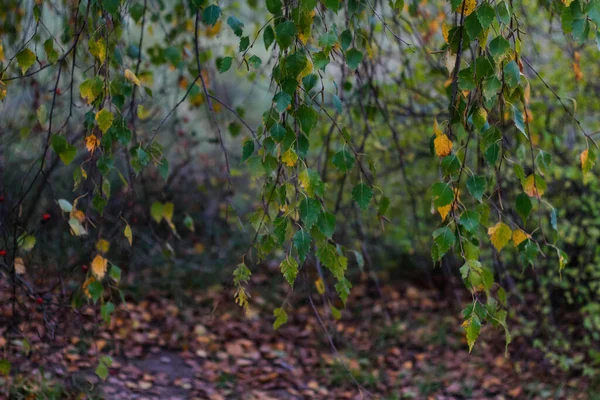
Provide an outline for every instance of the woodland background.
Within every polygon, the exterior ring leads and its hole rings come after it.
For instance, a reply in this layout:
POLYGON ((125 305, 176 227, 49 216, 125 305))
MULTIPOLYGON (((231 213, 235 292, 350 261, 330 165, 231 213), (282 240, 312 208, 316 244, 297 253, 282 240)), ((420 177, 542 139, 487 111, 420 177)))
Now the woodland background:
MULTIPOLYGON (((336 218, 335 242, 347 249, 350 296, 342 303, 316 256, 308 255, 292 290, 280 273, 280 263, 289 256, 287 247, 275 248, 265 258, 249 253, 264 204, 263 180, 268 173, 258 156, 248 156, 246 147, 274 101, 273 69, 280 56, 265 48, 262 29, 271 16, 262 2, 222 2, 222 13, 238 17, 260 63, 239 51, 240 36, 224 16, 214 24, 194 21, 194 1, 33 1, 1 0, 0 5, 1 82, 0 129, 0 283, 0 395, 12 398, 469 398, 597 398, 600 394, 600 185, 595 171, 582 172, 582 127, 594 139, 598 132, 600 58, 592 11, 585 18, 589 30, 565 32, 565 9, 581 3, 527 0, 509 3, 522 25, 522 76, 528 80, 527 97, 531 138, 538 151, 536 164, 548 183, 542 200, 529 217, 569 255, 565 266, 551 253, 530 259, 510 243, 500 255, 489 242, 481 244, 481 256, 506 293, 510 344, 504 331, 485 325, 470 355, 463 326, 463 311, 473 298, 462 280, 460 256, 450 253, 434 264, 431 257, 432 233, 441 220, 431 200, 431 186, 444 174, 433 149, 434 124, 448 118, 448 100, 452 81, 447 67, 444 25, 457 16, 449 4, 436 0, 399 4, 367 0, 359 17, 365 39, 357 66, 335 54, 323 74, 323 104, 348 130, 360 153, 371 155, 366 164, 391 202, 384 219, 375 208, 364 211, 353 199, 352 188, 360 174, 346 174, 332 158, 343 147, 329 118, 320 111, 306 160, 325 180, 328 207, 336 218), (110 32, 118 17, 109 11, 115 6, 120 18, 118 45, 103 54, 134 75, 116 82, 124 99, 122 123, 148 148, 122 147, 103 165, 104 145, 86 142, 94 116, 80 93, 82 79, 114 72, 93 56, 98 32, 110 32), (235 305, 234 269, 247 254, 252 275, 246 287, 250 302, 246 310, 235 305), (97 295, 88 280, 96 252, 109 258, 111 286, 97 295), (80 23, 76 13, 105 6, 81 33, 82 47, 75 50, 78 60, 61 59, 80 23), (29 73, 20 72, 15 55, 26 46, 37 51, 29 73), (64 79, 60 80, 45 58, 47 37, 52 39, 64 79), (47 131, 65 135, 64 153, 47 147, 47 131), (195 84, 199 75, 212 96, 211 112, 201 86, 195 84), (86 212, 80 225, 69 224, 77 207, 86 212), (287 308, 285 322, 272 311, 287 308), (203 66, 193 71, 196 56, 203 66), (90 234, 72 234, 78 228, 90 234)), ((512 199, 522 190, 512 166, 492 173, 506 196, 512 199)), ((528 146, 518 139, 515 127, 504 126, 504 143, 517 159, 529 160, 528 146)), ((343 27, 347 17, 341 13, 329 21, 343 27)), ((486 169, 483 157, 471 168, 486 169)), ((321 43, 318 34, 307 43, 321 43)))

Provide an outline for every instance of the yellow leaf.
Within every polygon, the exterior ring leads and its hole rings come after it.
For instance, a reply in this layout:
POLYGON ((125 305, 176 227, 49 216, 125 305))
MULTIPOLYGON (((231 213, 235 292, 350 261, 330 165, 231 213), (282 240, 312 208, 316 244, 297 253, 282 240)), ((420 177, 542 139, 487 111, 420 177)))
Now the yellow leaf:
POLYGON ((434 139, 434 146, 436 154, 440 157, 443 157, 448 155, 451 153, 453 144, 446 134, 442 134, 434 139))
POLYGON ((142 105, 138 105, 137 110, 137 115, 140 120, 145 120, 149 118, 152 114, 152 110, 151 109, 147 109, 142 105))
POLYGON ((561 0, 561 2, 566 6, 564 7, 569 7, 574 0, 561 0))
POLYGON ((100 144, 100 141, 93 133, 85 138, 85 145, 87 150, 92 154, 93 154, 95 150, 100 144))
POLYGON ((127 69, 126 69, 124 73, 125 78, 137 86, 140 86, 141 83, 139 79, 131 70, 127 69))
POLYGON ((442 35, 444 39, 444 40, 448 45, 449 41, 448 38, 449 32, 447 24, 444 22, 442 25, 442 35))
POLYGON ((131 248, 132 244, 132 232, 131 228, 129 224, 126 224, 126 226, 124 230, 124 235, 127 239, 130 245, 131 248))
POLYGON ((470 15, 475 9, 477 6, 476 0, 465 0, 454 10, 459 12, 463 11, 463 6, 464 8, 464 12, 462 13, 466 16, 470 15))
POLYGON ((439 123, 438 125, 437 119, 434 119, 434 133, 436 137, 442 136, 443 132, 439 127, 439 123))
POLYGON ((589 149, 585 149, 582 153, 581 151, 580 158, 581 166, 582 170, 585 169, 585 166, 588 160, 589 154, 589 149))
POLYGON ((0 62, 4 62, 5 60, 5 56, 3 46, 4 45, 0 44, 0 62))
POLYGON ((99 280, 101 280, 104 276, 106 272, 107 268, 107 260, 103 257, 100 255, 96 255, 92 262, 92 271, 95 277, 99 280))
POLYGON ((96 279, 92 276, 93 277, 89 277, 82 285, 82 289, 85 295, 89 298, 91 298, 91 295, 88 288, 90 284, 96 281, 96 279))
POLYGON ((106 240, 104 239, 100 239, 96 244, 96 248, 100 253, 105 254, 109 251, 110 247, 110 243, 106 240))
POLYGON ((532 174, 528 176, 523 184, 523 188, 526 194, 531 197, 539 197, 543 196, 544 192, 544 189, 536 186, 540 186, 535 184, 535 178, 534 174, 532 174))
POLYGON ((298 157, 295 151, 291 148, 284 152, 281 157, 281 161, 287 165, 289 167, 293 167, 297 164, 298 157))
POLYGON ((89 44, 89 50, 92 55, 100 60, 101 64, 104 64, 106 57, 107 52, 106 51, 106 45, 103 37, 96 41, 90 40, 88 46, 89 44))
POLYGON ((488 234, 493 245, 496 249, 498 251, 505 247, 507 243, 511 240, 512 232, 509 226, 502 222, 498 222, 497 224, 492 227, 488 228, 488 234))
POLYGON ((216 23, 215 25, 207 27, 205 32, 207 37, 211 38, 212 37, 213 37, 220 32, 222 24, 222 22, 220 18, 216 23))
POLYGON ((448 204, 448 205, 437 208, 437 210, 439 213, 442 219, 443 222, 446 218, 451 209, 452 205, 453 204, 448 204))
POLYGON ((24 261, 21 257, 17 257, 14 261, 14 265, 15 273, 19 275, 21 275, 25 274, 26 270, 25 266, 24 261))
POLYGON ((315 286, 317 291, 320 295, 324 294, 325 290, 325 288, 323 280, 320 278, 315 281, 315 286))
POLYGON ((524 232, 520 229, 515 229, 517 230, 513 231, 512 238, 515 247, 516 247, 525 240, 529 238, 529 235, 524 232))

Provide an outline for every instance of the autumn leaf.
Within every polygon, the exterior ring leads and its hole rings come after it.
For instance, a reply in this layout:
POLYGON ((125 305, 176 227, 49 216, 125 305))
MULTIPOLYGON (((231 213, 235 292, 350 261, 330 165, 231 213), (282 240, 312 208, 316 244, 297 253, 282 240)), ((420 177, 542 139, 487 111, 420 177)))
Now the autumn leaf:
POLYGON ((493 245, 497 251, 501 251, 511 239, 512 235, 512 231, 509 226, 502 222, 498 222, 497 224, 492 227, 488 228, 488 234, 493 245))
POLYGON ((443 221, 445 220, 451 209, 452 205, 453 204, 448 204, 448 205, 437 208, 437 210, 439 213, 443 221))
POLYGON ((87 150, 92 154, 93 154, 95 150, 100 144, 100 140, 93 134, 91 134, 85 138, 85 145, 87 150))
POLYGON ((132 230, 129 224, 126 224, 124 231, 124 235, 127 240, 128 240, 130 247, 132 246, 132 242, 133 238, 132 234, 132 230))
POLYGON ((289 167, 293 167, 297 164, 298 157, 296 153, 293 149, 289 148, 286 152, 283 153, 281 157, 281 161, 289 167))
POLYGON ((124 73, 125 78, 132 83, 137 86, 140 86, 141 83, 139 78, 135 75, 135 73, 128 69, 126 69, 124 73))
POLYGON ((99 280, 101 280, 105 275, 107 268, 107 260, 103 257, 100 255, 96 255, 92 262, 92 271, 95 277, 99 280))
POLYGON ((14 269, 16 274, 21 275, 25 274, 26 270, 23 258, 19 257, 16 257, 14 261, 14 269))
POLYGON ((102 133, 106 133, 107 130, 112 126, 114 118, 114 116, 111 112, 106 109, 103 109, 96 113, 95 119, 102 133))
POLYGON ((463 12, 464 16, 468 16, 469 15, 474 11, 477 6, 476 0, 465 0, 454 10, 459 12, 463 12))
POLYGON ((523 184, 523 188, 526 194, 531 197, 539 197, 543 196, 546 187, 545 183, 542 178, 538 175, 530 174, 526 179, 523 184))
POLYGON ((515 247, 518 247, 520 243, 524 241, 529 238, 529 235, 524 232, 520 229, 517 229, 513 231, 512 238, 515 247))
POLYGON ((449 32, 447 24, 444 22, 443 21, 442 28, 442 35, 445 42, 446 43, 448 44, 449 42, 448 38, 449 32))
POLYGON ((106 240, 104 239, 100 239, 96 244, 96 248, 100 253, 105 254, 109 251, 110 247, 110 243, 106 240))
POLYGON ((445 157, 451 153, 453 144, 446 134, 442 134, 434 139, 434 146, 436 154, 440 157, 445 157))

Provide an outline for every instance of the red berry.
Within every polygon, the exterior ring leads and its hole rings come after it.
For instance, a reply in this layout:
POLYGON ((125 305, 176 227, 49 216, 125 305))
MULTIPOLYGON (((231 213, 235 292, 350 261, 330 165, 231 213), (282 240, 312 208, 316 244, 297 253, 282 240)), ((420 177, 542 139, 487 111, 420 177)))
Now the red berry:
POLYGON ((42 217, 43 220, 46 221, 50 220, 51 216, 49 213, 44 213, 42 217))
POLYGON ((36 299, 36 303, 39 305, 43 304, 43 299, 41 297, 37 297, 36 299))
POLYGON ((88 266, 84 264, 83 266, 82 264, 82 271, 86 272, 86 270, 87 272, 89 268, 88 266))
POLYGON ((60 96, 62 93, 61 89, 59 88, 56 89, 56 94, 60 96))
POLYGON ((6 256, 7 252, 5 249, 1 249, 0 252, 0 256, 6 256))

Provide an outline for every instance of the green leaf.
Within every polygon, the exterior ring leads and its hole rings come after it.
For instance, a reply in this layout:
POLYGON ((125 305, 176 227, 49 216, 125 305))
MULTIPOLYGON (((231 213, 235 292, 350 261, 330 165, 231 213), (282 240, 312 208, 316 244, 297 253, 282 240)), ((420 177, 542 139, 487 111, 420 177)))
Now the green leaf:
POLYGON ((203 21, 206 25, 213 26, 215 25, 219 18, 221 14, 221 10, 219 6, 215 5, 211 5, 207 7, 206 7, 203 12, 203 21))
POLYGON ((233 16, 231 16, 227 19, 227 23, 231 28, 236 36, 241 37, 243 33, 243 29, 244 25, 242 21, 233 16))
POLYGON ((434 203, 435 208, 443 207, 452 203, 454 199, 454 193, 451 187, 448 183, 444 182, 436 182, 432 187, 432 200, 434 203))
POLYGON ((493 22, 496 16, 494 8, 487 3, 484 3, 477 9, 476 14, 479 21, 483 30, 486 30, 493 22))
POLYGON ((275 106, 276 110, 280 113, 283 113, 291 103, 292 99, 292 96, 286 92, 282 91, 274 95, 273 102, 275 102, 275 106))
POLYGON ((294 246, 297 250, 300 263, 303 263, 306 257, 310 250, 311 241, 311 237, 307 231, 302 229, 297 231, 293 238, 293 242, 294 246))
POLYGON ((10 374, 11 366, 11 364, 9 360, 5 359, 0 359, 0 375, 7 376, 10 374))
POLYGON ((216 65, 220 73, 224 73, 228 71, 230 68, 232 64, 232 57, 225 57, 221 58, 217 58, 216 63, 216 65))
POLYGON ((287 20, 280 23, 276 26, 275 30, 277 42, 282 49, 285 49, 291 45, 297 32, 297 29, 295 25, 292 21, 287 20))
POLYGON ((456 238, 454 234, 450 228, 446 227, 442 227, 435 230, 432 235, 434 240, 434 243, 432 247, 432 257, 434 261, 438 261, 442 259, 443 255, 447 253, 455 244, 456 238))
POLYGON ((17 53, 16 58, 18 64, 20 68, 23 75, 25 74, 36 61, 36 56, 34 52, 26 48, 17 53))
POLYGON ((348 66, 351 70, 356 70, 362 61, 363 59, 363 53, 358 50, 354 48, 352 48, 346 52, 346 62, 348 66))
POLYGON ((54 49, 53 40, 51 37, 44 42, 44 48, 48 62, 51 64, 53 64, 57 61, 59 56, 58 52, 54 49))
POLYGON ((265 29, 263 35, 263 39, 266 51, 267 50, 268 50, 272 43, 274 42, 275 38, 275 34, 272 27, 269 24, 265 29))
POLYGON ((266 4, 268 11, 272 13, 273 14, 278 14, 280 13, 282 8, 282 4, 280 0, 266 0, 266 4))
POLYGON ((511 51, 510 43, 502 36, 498 36, 490 41, 489 47, 490 53, 495 60, 498 60, 509 54, 511 51))
POLYGON ((302 131, 309 135, 311 129, 317 124, 317 118, 318 116, 316 111, 311 107, 306 105, 302 105, 302 106, 298 108, 296 115, 301 125, 302 131))
POLYGON ((327 212, 322 212, 319 216, 317 223, 317 227, 326 238, 331 238, 335 230, 336 223, 336 219, 335 215, 327 212))
POLYGON ((255 148, 253 140, 250 139, 245 142, 242 149, 242 157, 241 162, 243 162, 249 158, 253 153, 255 148))
POLYGON ((305 229, 309 229, 318 221, 319 215, 321 211, 321 206, 318 200, 310 198, 304 198, 299 206, 300 216, 303 223, 304 223, 305 229))
POLYGON ((332 159, 333 164, 340 172, 345 173, 349 172, 352 168, 354 164, 355 160, 353 155, 349 152, 345 150, 341 150, 334 155, 332 159))
POLYGON ((350 293, 350 289, 352 288, 352 284, 344 277, 337 282, 335 286, 336 291, 338 295, 342 301, 344 305, 345 306, 350 293))
POLYGON ((120 268, 117 266, 113 264, 111 264, 111 267, 109 273, 109 277, 114 281, 117 283, 119 283, 120 282, 122 273, 120 268))
POLYGON ((520 70, 516 62, 513 60, 506 64, 504 68, 504 75, 505 81, 509 87, 513 88, 519 85, 520 79, 520 70))
POLYGON ((87 289, 88 289, 94 303, 96 303, 99 298, 103 295, 104 289, 101 283, 97 281, 94 281, 88 285, 87 289))
POLYGON ((373 190, 367 184, 361 183, 355 186, 352 191, 352 196, 358 205, 362 210, 366 210, 373 196, 373 190))
POLYGON ((288 316, 286 312, 283 308, 276 308, 274 311, 275 320, 273 326, 273 327, 276 331, 278 329, 288 321, 288 316))
POLYGON ((480 216, 476 211, 467 210, 462 213, 460 217, 459 222, 468 232, 472 233, 476 233, 479 226, 480 216))
POLYGON ((118 16, 118 11, 120 6, 121 0, 102 0, 102 7, 113 16, 118 16))
POLYGON ((352 34, 349 30, 345 30, 340 36, 340 43, 342 51, 346 51, 350 46, 352 42, 352 34))
POLYGON ((288 256, 280 263, 280 269, 283 275, 289 284, 289 285, 293 287, 296 278, 298 273, 298 262, 292 257, 288 256))
POLYGON ((471 352, 474 345, 480 333, 481 325, 480 319, 476 314, 472 314, 470 319, 468 320, 466 328, 466 335, 467 341, 469 348, 469 352, 471 352))
POLYGON ((60 135, 54 135, 51 140, 51 144, 54 151, 58 154, 60 159, 62 160, 65 165, 69 165, 73 160, 75 158, 77 149, 73 146, 68 143, 66 138, 60 135))
POLYGON ((115 310, 115 306, 112 302, 108 302, 101 306, 101 316, 105 323, 108 324, 110 323, 111 315, 114 311, 115 310))
POLYGON ((390 198, 385 195, 381 197, 378 208, 378 216, 380 217, 385 216, 389 207, 391 202, 390 198))
POLYGON ((482 197, 485 191, 487 185, 487 181, 485 177, 478 176, 470 176, 467 180, 467 187, 472 196, 476 198, 480 202, 482 201, 482 197))

